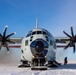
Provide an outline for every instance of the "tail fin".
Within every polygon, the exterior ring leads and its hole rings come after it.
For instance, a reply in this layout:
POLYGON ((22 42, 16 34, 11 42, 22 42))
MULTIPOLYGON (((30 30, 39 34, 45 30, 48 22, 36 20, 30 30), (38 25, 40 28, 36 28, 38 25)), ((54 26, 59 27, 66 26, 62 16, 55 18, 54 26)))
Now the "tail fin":
POLYGON ((36 17, 36 28, 38 28, 38 19, 36 17))

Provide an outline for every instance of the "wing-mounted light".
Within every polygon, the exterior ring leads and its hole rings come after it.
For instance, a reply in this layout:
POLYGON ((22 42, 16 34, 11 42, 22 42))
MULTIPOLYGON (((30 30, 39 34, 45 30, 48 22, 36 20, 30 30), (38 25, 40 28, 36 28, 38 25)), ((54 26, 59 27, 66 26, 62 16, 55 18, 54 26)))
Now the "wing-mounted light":
POLYGON ((64 49, 67 49, 69 47, 73 47, 73 53, 75 53, 75 47, 76 39, 76 35, 74 35, 73 28, 72 26, 71 28, 71 35, 70 35, 64 31, 63 32, 65 35, 69 37, 69 39, 67 39, 69 42, 64 49))
POLYGON ((3 33, 3 36, 0 32, 0 43, 1 41, 0 50, 2 46, 6 47, 7 48, 7 52, 8 50, 9 52, 8 43, 14 43, 15 45, 15 42, 10 40, 10 36, 14 35, 15 34, 17 33, 15 32, 13 32, 7 35, 6 34, 6 33, 8 26, 5 26, 3 33))

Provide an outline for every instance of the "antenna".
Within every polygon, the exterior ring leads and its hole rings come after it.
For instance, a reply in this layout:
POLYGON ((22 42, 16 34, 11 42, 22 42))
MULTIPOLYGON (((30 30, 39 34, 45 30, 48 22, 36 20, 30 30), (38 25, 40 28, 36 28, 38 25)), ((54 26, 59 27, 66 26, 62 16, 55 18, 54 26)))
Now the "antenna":
POLYGON ((36 17, 36 28, 38 28, 38 19, 36 17))

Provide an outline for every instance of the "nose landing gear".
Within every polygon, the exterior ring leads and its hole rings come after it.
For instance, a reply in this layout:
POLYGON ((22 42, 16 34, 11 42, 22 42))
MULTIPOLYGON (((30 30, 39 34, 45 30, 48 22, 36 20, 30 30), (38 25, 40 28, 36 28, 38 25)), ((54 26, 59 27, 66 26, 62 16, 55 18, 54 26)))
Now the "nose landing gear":
POLYGON ((34 58, 32 61, 33 66, 30 68, 33 70, 47 70, 47 68, 48 67, 44 66, 45 62, 45 57, 37 57, 39 58, 34 58))

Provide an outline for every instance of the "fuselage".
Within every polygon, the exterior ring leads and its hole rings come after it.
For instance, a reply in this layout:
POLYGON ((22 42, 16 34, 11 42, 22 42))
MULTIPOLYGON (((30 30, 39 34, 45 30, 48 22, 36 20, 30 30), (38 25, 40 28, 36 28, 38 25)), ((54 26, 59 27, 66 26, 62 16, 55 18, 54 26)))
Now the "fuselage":
POLYGON ((21 56, 21 60, 22 60, 26 61, 24 60, 32 62, 30 61, 32 60, 34 56, 41 55, 41 54, 45 56, 46 57, 46 61, 55 60, 56 56, 55 57, 56 53, 56 45, 54 37, 46 30, 41 28, 38 28, 34 29, 28 32, 28 33, 23 39, 21 45, 21 52, 22 52, 21 56))

